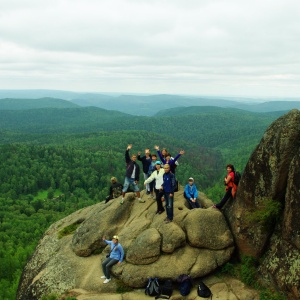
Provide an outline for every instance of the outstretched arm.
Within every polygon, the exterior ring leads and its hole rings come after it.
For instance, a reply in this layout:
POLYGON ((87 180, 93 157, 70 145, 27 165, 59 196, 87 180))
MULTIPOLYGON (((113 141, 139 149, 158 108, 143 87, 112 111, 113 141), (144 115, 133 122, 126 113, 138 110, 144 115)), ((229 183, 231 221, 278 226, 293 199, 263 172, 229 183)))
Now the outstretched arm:
POLYGON ((132 144, 129 144, 127 147, 126 151, 125 152, 125 159, 126 163, 129 163, 130 161, 129 151, 132 147, 132 144))

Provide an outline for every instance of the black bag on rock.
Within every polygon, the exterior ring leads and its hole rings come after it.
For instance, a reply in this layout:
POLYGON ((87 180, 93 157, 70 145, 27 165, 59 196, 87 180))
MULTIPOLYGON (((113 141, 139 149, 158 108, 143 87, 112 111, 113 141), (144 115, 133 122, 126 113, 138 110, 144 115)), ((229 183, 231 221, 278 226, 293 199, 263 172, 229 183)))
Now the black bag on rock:
POLYGON ((198 296, 203 298, 207 298, 211 297, 212 300, 212 293, 210 289, 201 281, 200 280, 197 291, 198 292, 198 296))
POLYGON ((154 298, 156 299, 170 299, 170 298, 172 295, 173 291, 172 280, 168 279, 164 282, 164 284, 160 286, 160 293, 159 295, 154 298))

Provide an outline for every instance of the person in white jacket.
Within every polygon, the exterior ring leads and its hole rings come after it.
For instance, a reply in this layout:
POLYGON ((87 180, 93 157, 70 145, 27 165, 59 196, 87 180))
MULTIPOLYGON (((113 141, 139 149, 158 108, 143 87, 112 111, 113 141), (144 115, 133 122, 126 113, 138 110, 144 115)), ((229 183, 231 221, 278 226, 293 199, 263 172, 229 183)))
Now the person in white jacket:
POLYGON ((155 186, 154 190, 155 190, 157 206, 157 210, 156 214, 160 214, 165 211, 164 210, 162 203, 162 198, 164 194, 163 189, 162 191, 161 187, 163 183, 163 177, 164 173, 165 173, 163 168, 161 168, 161 163, 160 161, 156 161, 155 165, 156 169, 147 180, 146 179, 144 183, 145 187, 146 185, 154 180, 155 180, 155 186))

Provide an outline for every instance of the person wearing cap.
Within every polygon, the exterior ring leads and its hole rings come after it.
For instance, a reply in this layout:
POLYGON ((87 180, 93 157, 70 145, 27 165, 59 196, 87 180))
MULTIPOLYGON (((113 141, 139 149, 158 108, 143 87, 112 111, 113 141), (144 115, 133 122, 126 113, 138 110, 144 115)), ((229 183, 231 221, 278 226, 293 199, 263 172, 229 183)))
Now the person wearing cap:
POLYGON ((100 277, 102 278, 100 279, 105 279, 103 283, 109 283, 111 280, 110 270, 113 265, 122 263, 124 256, 124 252, 123 248, 119 242, 119 237, 116 235, 114 235, 111 241, 107 240, 106 239, 103 235, 102 239, 106 244, 110 245, 110 252, 105 259, 102 264, 102 268, 104 275, 100 277))
POLYGON ((105 203, 109 202, 112 198, 113 199, 117 198, 122 195, 123 184, 122 186, 122 184, 118 182, 116 177, 112 177, 111 180, 110 193, 106 198, 106 199, 105 203))
POLYGON ((187 200, 191 208, 191 209, 196 208, 200 208, 200 206, 197 199, 198 195, 198 193, 196 185, 194 184, 194 180, 191 176, 188 180, 188 184, 185 187, 184 192, 184 196, 187 200))
POLYGON ((163 184, 163 177, 164 173, 165 173, 163 168, 161 168, 161 163, 160 161, 156 161, 155 164, 156 169, 151 175, 148 179, 145 180, 144 184, 145 186, 149 183, 153 182, 155 179, 155 192, 156 196, 157 208, 156 214, 161 214, 164 210, 162 203, 162 197, 164 194, 162 190, 160 189, 162 184, 163 184))
MULTIPOLYGON (((149 167, 147 180, 155 170, 156 172, 156 166, 157 156, 156 154, 152 154, 151 157, 151 163, 149 167)), ((155 181, 153 181, 149 183, 150 190, 150 194, 148 198, 151 198, 156 199, 156 197, 154 193, 155 187, 155 181)))

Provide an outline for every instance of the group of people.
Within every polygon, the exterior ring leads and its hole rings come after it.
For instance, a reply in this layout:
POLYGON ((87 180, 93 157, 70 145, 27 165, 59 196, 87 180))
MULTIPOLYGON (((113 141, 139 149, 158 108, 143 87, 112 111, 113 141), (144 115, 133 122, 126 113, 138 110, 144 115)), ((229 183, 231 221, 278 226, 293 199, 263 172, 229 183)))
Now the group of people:
MULTIPOLYGON (((158 146, 154 146, 160 159, 159 161, 156 154, 150 154, 150 149, 145 149, 145 156, 141 157, 140 152, 136 155, 132 154, 130 159, 129 151, 132 147, 132 144, 128 145, 125 153, 126 167, 126 174, 123 186, 117 182, 116 178, 112 177, 111 181, 110 196, 105 200, 108 201, 113 198, 116 198, 123 194, 120 202, 123 205, 125 194, 131 184, 139 202, 146 202, 141 199, 138 183, 139 183, 140 168, 136 161, 137 159, 141 161, 143 166, 144 180, 144 185, 149 196, 154 198, 154 192, 157 205, 157 209, 156 214, 160 214, 165 211, 162 199, 164 198, 167 217, 163 220, 167 223, 172 222, 174 214, 173 210, 174 194, 176 186, 175 170, 177 159, 185 153, 182 149, 174 159, 164 148, 161 152, 158 146)), ((124 251, 119 241, 119 237, 114 235, 112 241, 106 240, 105 236, 102 238, 105 243, 110 245, 111 250, 102 264, 103 275, 104 283, 110 282, 111 278, 110 273, 110 269, 113 265, 122 263, 124 256, 124 251)), ((226 187, 226 192, 220 203, 213 205, 213 208, 221 209, 228 200, 235 195, 237 186, 234 183, 234 166, 230 164, 226 165, 227 174, 224 179, 224 183, 226 187)), ((198 191, 193 178, 190 177, 184 189, 184 196, 192 209, 201 207, 198 201, 198 191)))
POLYGON ((111 199, 116 198, 122 195, 120 202, 120 204, 123 204, 125 200, 125 195, 131 185, 133 193, 135 192, 139 202, 144 203, 145 201, 141 196, 139 187, 140 167, 136 160, 142 161, 142 169, 144 177, 144 184, 146 188, 146 192, 150 198, 156 199, 157 205, 157 209, 156 214, 162 214, 165 210, 161 201, 165 200, 166 213, 167 215, 164 221, 167 223, 172 222, 173 218, 173 210, 174 194, 178 183, 175 177, 175 169, 178 164, 177 159, 186 152, 182 149, 174 159, 169 152, 165 148, 160 151, 159 146, 155 145, 154 148, 157 152, 157 154, 150 154, 150 149, 146 147, 144 156, 143 157, 139 151, 137 156, 135 153, 130 156, 129 152, 132 148, 132 144, 129 144, 126 149, 125 153, 126 169, 126 173, 123 186, 118 182, 114 176, 111 180, 110 194, 106 199, 106 203, 111 199), (158 156, 160 160, 157 159, 158 156))

